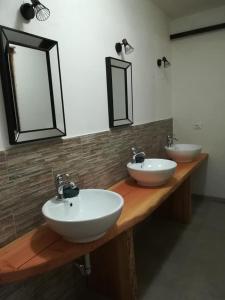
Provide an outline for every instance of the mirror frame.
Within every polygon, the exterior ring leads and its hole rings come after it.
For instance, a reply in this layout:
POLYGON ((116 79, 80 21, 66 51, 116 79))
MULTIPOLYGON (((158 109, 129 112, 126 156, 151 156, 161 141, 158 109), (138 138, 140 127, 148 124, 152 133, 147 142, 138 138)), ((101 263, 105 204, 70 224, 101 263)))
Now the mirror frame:
POLYGON ((58 42, 56 41, 39 36, 0 25, 0 59, 2 87, 4 99, 10 145, 12 145, 42 140, 59 137, 66 136, 66 128, 64 107, 60 64, 58 42), (15 94, 15 84, 11 72, 9 54, 9 45, 12 44, 24 47, 42 51, 46 53, 46 61, 47 67, 49 88, 51 104, 52 122, 54 127, 47 128, 35 129, 24 131, 20 130, 19 114, 18 113, 17 102, 15 94), (56 119, 54 97, 54 91, 53 87, 51 70, 50 51, 56 45, 58 69, 59 74, 60 97, 62 108, 62 116, 64 131, 57 128, 56 119), (22 133, 34 133, 36 137, 32 139, 21 141, 17 141, 22 133), (15 39, 8 37, 6 33, 7 31, 11 31, 17 34, 15 39), (45 130, 51 131, 44 137, 37 137, 38 133, 42 135, 45 130), (29 37, 27 42, 20 42, 20 36, 22 41, 26 35, 29 37), (31 41, 36 42, 40 42, 39 46, 33 45, 31 41))
POLYGON ((125 126, 128 126, 133 124, 133 93, 132 72, 132 63, 130 62, 111 57, 106 57, 106 69, 107 81, 108 101, 109 125, 110 128, 125 126), (119 68, 124 70, 124 75, 125 95, 126 114, 126 118, 122 119, 118 119, 118 120, 114 119, 114 102, 113 89, 112 68, 114 67, 119 68), (131 106, 132 104, 131 111, 131 118, 129 118, 128 113, 128 102, 127 79, 128 81, 127 74, 127 68, 131 68, 131 76, 130 80, 132 81, 130 83, 131 89, 130 93, 131 97, 131 106), (112 59, 127 65, 127 67, 120 67, 113 65, 112 59), (115 125, 115 121, 121 121, 119 120, 124 121, 123 124, 115 125))

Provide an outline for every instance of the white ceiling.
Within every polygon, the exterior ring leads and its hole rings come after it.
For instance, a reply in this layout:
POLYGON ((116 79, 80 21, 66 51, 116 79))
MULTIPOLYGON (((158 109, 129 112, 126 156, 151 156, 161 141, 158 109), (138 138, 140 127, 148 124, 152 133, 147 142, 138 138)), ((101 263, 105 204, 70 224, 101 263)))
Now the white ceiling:
POLYGON ((153 0, 154 3, 164 11, 167 15, 173 19, 199 12, 205 10, 218 7, 224 5, 225 5, 225 0, 153 0))

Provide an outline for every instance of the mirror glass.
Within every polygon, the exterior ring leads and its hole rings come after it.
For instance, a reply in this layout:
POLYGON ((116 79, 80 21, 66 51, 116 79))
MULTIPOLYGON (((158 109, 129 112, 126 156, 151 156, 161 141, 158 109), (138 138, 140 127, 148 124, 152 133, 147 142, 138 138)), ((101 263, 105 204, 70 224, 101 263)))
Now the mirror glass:
POLYGON ((58 46, 57 42, 4 27, 1 27, 1 62, 2 66, 1 70, 3 91, 4 95, 8 126, 10 143, 13 144, 42 139, 53 137, 62 136, 66 134, 61 81, 59 59, 58 46))
POLYGON ((11 44, 9 45, 10 65, 11 74, 15 85, 14 95, 16 99, 18 108, 18 115, 20 122, 20 128, 22 132, 31 130, 48 128, 53 127, 53 122, 52 118, 50 94, 48 78, 48 73, 45 52, 21 46, 11 44))
POLYGON ((107 57, 106 60, 107 84, 108 92, 109 123, 110 127, 114 127, 126 125, 131 125, 133 122, 133 102, 132 79, 132 63, 124 61, 109 57, 107 57))

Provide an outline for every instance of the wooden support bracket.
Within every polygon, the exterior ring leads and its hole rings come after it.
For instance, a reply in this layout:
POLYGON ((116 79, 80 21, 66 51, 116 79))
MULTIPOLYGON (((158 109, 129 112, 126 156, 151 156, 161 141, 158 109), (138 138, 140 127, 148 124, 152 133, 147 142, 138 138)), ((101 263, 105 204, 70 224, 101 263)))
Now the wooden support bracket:
POLYGON ((133 241, 133 231, 129 230, 121 234, 117 237, 95 251, 91 255, 92 273, 89 279, 89 287, 97 292, 110 298, 116 300, 137 300, 137 282, 135 265, 135 261, 133 241))
POLYGON ((192 209, 191 188, 191 181, 189 176, 174 192, 175 193, 171 194, 169 198, 158 208, 157 213, 158 214, 163 217, 170 218, 177 221, 181 223, 187 224, 190 223, 192 214, 192 209))

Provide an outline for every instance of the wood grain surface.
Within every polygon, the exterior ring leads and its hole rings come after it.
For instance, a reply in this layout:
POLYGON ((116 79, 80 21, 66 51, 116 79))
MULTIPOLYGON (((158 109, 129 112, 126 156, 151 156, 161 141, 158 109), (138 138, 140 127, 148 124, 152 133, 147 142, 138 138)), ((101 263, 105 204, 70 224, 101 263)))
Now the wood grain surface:
POLYGON ((135 259, 133 237, 133 230, 131 229, 121 234, 93 252, 91 255, 92 272, 88 279, 88 284, 90 288, 94 290, 100 294, 109 297, 110 299, 125 300, 137 300, 137 283, 135 263, 135 259))
POLYGON ((208 154, 201 154, 194 162, 188 163, 179 163, 175 174, 167 184, 161 187, 155 188, 142 187, 137 185, 133 180, 129 178, 114 185, 110 189, 122 195, 125 201, 124 207, 121 215, 115 226, 102 238, 94 242, 82 244, 76 244, 65 241, 57 234, 51 230, 45 225, 41 226, 0 249, 0 283, 12 282, 25 279, 32 276, 43 273, 63 265, 83 255, 93 251, 124 232, 130 229, 148 216, 178 188, 207 158, 208 154))

